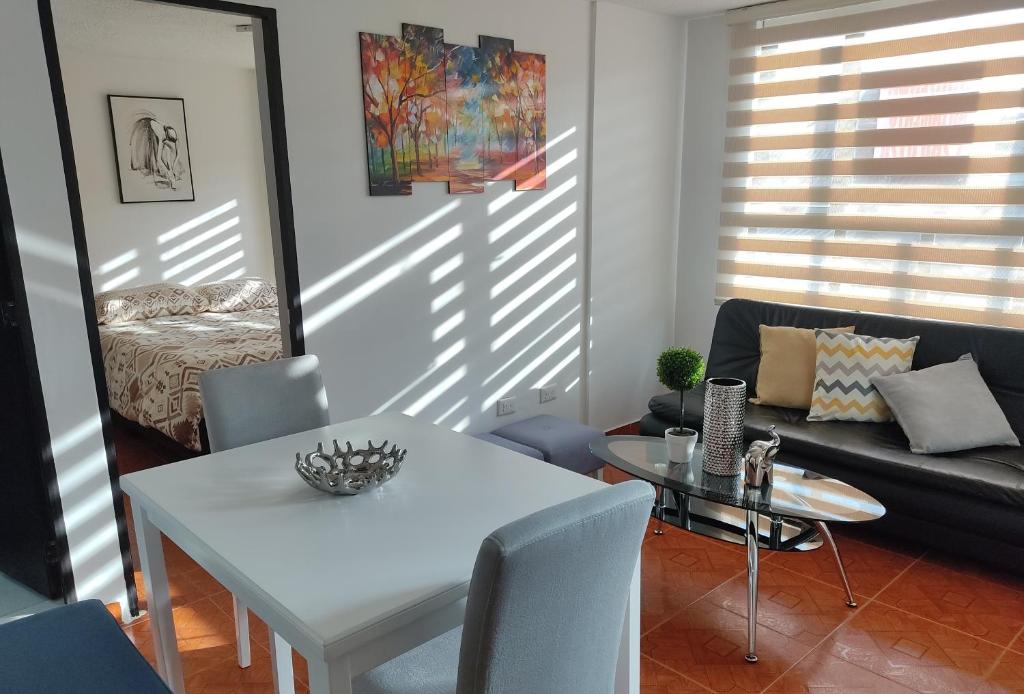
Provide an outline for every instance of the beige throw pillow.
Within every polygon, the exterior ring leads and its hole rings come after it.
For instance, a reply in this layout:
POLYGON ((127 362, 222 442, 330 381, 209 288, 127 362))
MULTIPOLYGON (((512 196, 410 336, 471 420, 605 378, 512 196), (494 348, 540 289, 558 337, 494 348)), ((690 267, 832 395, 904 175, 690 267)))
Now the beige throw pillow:
MULTIPOLYGON (((783 326, 759 325, 761 355, 756 387, 757 397, 750 400, 753 404, 778 406, 806 410, 810 408, 815 378, 816 346, 814 330, 783 326)), ((835 332, 854 333, 856 328, 851 326, 829 329, 835 332)))

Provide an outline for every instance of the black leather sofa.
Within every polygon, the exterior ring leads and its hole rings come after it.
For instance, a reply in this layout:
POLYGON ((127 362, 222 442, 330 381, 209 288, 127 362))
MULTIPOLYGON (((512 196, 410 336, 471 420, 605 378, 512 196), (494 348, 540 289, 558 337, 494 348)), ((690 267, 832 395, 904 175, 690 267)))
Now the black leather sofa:
MULTIPOLYGON (((1024 574, 1024 448, 994 447, 940 455, 911 454, 905 436, 897 423, 806 422, 806 411, 748 404, 745 416, 747 438, 759 438, 772 423, 783 440, 780 460, 846 481, 870 493, 886 505, 888 514, 876 524, 880 530, 934 547, 979 559, 1024 574)), ((966 352, 972 353, 984 378, 1019 439, 1024 440, 1024 331, 733 299, 720 306, 707 363, 707 376, 743 378, 753 396, 759 362, 759 324, 809 328, 854 325, 860 334, 891 337, 921 336, 913 363, 914 370, 954 360, 966 352)), ((658 436, 679 421, 678 393, 653 397, 640 425, 642 435, 658 436)), ((686 395, 686 425, 699 429, 703 415, 703 391, 697 388, 686 395)))

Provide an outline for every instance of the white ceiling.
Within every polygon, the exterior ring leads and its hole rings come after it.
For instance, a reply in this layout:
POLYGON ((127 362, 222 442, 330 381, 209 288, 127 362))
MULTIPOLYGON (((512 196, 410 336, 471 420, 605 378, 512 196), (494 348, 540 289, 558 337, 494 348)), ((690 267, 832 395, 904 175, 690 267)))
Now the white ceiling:
POLYGON ((254 54, 252 34, 236 32, 235 25, 251 23, 248 17, 132 0, 52 0, 54 18, 59 48, 158 59, 182 60, 254 68, 254 54))
MULTIPOLYGON (((235 25, 249 23, 249 18, 240 16, 135 0, 52 0, 59 48, 128 56, 172 60, 185 60, 250 68, 254 67, 252 34, 236 32, 235 25)), ((703 16, 756 3, 760 0, 613 0, 621 4, 657 12, 683 16, 703 16)))
POLYGON ((691 17, 709 15, 732 9, 768 2, 772 0, 612 0, 616 3, 657 12, 691 17))

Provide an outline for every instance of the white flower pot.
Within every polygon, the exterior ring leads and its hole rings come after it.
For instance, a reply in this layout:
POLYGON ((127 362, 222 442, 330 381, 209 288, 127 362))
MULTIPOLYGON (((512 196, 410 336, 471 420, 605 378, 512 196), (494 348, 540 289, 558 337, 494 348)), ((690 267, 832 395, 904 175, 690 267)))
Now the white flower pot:
POLYGON ((680 463, 689 462, 692 457, 698 437, 698 433, 694 429, 673 427, 665 431, 665 439, 667 447, 669 461, 673 463, 680 463))

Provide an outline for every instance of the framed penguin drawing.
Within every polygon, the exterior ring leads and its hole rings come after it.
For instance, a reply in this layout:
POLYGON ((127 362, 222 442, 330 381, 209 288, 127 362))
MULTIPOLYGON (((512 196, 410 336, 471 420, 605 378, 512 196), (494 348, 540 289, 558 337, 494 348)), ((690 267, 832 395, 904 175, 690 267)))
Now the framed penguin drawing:
POLYGON ((108 99, 121 203, 180 201, 191 201, 195 200, 184 103, 182 98, 173 98, 108 95, 108 99))

